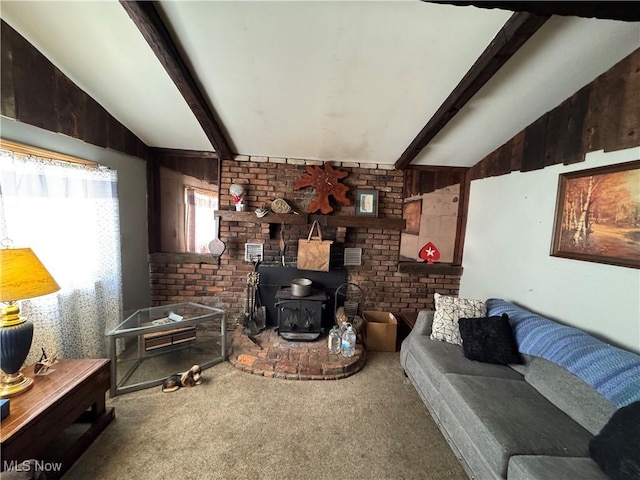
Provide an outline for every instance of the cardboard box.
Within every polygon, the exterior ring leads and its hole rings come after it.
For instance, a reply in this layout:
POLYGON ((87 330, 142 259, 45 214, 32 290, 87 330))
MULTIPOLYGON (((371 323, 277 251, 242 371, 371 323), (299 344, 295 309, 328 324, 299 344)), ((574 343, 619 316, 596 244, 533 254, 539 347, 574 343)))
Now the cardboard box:
POLYGON ((379 311, 363 311, 363 318, 365 321, 365 342, 368 350, 396 352, 397 319, 392 313, 379 311))

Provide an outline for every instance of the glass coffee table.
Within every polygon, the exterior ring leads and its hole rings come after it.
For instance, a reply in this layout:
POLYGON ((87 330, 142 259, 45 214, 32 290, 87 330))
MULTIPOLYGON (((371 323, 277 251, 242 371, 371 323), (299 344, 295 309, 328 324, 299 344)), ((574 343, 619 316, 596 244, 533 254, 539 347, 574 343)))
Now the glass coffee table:
POLYGON ((106 334, 109 339, 111 366, 111 397, 124 393, 160 385, 170 375, 186 371, 194 365, 199 365, 204 369, 227 360, 226 314, 225 310, 191 302, 147 308, 138 310, 106 334))

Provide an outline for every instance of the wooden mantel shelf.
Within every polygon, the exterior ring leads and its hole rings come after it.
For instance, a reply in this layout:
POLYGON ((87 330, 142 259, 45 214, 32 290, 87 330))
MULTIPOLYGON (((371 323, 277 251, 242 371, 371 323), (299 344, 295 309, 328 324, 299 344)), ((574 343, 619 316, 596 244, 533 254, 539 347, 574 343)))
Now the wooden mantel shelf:
POLYGON ((217 210, 215 216, 227 221, 251 222, 273 224, 306 224, 317 220, 322 226, 339 227, 366 228, 373 228, 397 230, 404 230, 406 226, 406 221, 402 218, 351 216, 330 215, 284 214, 280 214, 270 213, 263 217, 259 217, 253 212, 243 212, 224 210, 217 210))
POLYGON ((258 223, 279 224, 283 223, 288 224, 307 224, 308 219, 306 214, 295 214, 291 213, 285 214, 280 214, 270 213, 263 217, 259 217, 253 212, 245 211, 241 212, 237 211, 221 210, 216 210, 215 216, 227 221, 252 222, 258 223))
POLYGON ((425 275, 434 274, 441 275, 462 276, 463 270, 462 266, 443 263, 437 263, 429 264, 425 262, 398 262, 398 272, 416 275, 425 275))

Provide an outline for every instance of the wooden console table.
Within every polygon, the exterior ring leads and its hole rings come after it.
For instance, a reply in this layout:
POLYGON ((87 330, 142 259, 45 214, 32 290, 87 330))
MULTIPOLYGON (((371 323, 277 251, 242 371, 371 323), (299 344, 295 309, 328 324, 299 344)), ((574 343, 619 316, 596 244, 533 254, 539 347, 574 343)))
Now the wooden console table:
POLYGON ((114 418, 114 409, 105 405, 105 394, 110 388, 110 361, 106 359, 90 359, 72 360, 62 359, 52 367, 53 371, 44 376, 33 376, 33 365, 26 368, 24 373, 28 376, 34 378, 34 386, 28 391, 10 399, 10 415, 0 423, 2 460, 2 468, 6 468, 13 461, 21 462, 27 459, 33 459, 43 462, 61 462, 60 471, 46 472, 53 477, 61 477, 114 418), (69 448, 52 458, 49 447, 56 446, 56 440, 67 427, 76 422, 88 422, 91 426, 69 448))

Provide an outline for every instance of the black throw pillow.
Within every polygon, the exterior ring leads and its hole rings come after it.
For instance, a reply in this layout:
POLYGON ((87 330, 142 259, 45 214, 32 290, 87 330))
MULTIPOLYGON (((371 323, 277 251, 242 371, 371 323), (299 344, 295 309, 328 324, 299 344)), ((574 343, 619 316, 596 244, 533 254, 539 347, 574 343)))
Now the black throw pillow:
POLYGON ((466 358, 482 362, 498 364, 522 363, 513 332, 508 320, 508 316, 505 312, 502 316, 495 316, 483 318, 461 318, 458 323, 462 341, 463 352, 466 358))
POLYGON ((640 478, 640 400, 617 410, 598 434, 593 437, 589 444, 590 455, 611 480, 636 480, 640 478))

